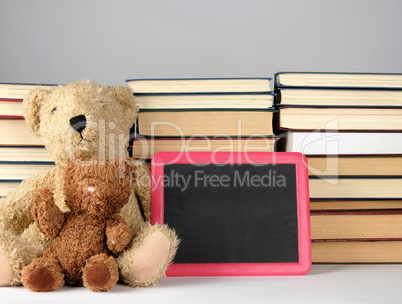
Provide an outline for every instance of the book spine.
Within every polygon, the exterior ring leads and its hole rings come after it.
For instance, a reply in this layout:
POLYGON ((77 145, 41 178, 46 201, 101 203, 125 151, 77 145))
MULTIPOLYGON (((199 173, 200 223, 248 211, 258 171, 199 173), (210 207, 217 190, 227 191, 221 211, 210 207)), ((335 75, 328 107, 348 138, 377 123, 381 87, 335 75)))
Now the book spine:
POLYGON ((23 102, 23 99, 19 99, 7 98, 0 98, 0 101, 11 102, 23 102))
POLYGON ((7 119, 24 119, 24 116, 18 115, 4 115, 0 114, 0 118, 7 119))

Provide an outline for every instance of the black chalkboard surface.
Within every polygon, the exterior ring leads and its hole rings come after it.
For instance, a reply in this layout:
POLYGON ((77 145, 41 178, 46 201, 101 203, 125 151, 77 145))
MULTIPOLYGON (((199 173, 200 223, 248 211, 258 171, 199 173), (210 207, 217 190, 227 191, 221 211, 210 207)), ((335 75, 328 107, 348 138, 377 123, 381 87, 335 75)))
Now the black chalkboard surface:
POLYGON ((155 156, 152 163, 153 177, 152 210, 151 219, 152 223, 164 223, 175 229, 181 241, 174 263, 168 270, 168 275, 252 275, 305 274, 311 266, 307 171, 304 157, 297 153, 288 153, 240 152, 236 153, 224 152, 213 153, 194 152, 188 153, 162 152, 155 156))

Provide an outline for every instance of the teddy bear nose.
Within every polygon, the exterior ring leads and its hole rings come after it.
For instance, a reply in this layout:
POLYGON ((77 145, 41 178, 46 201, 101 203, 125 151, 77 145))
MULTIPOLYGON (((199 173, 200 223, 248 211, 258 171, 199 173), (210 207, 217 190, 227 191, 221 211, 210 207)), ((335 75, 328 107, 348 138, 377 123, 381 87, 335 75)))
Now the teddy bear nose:
POLYGON ((75 130, 80 133, 85 129, 86 125, 86 117, 83 115, 78 115, 80 116, 76 116, 70 119, 70 123, 74 130, 75 130))

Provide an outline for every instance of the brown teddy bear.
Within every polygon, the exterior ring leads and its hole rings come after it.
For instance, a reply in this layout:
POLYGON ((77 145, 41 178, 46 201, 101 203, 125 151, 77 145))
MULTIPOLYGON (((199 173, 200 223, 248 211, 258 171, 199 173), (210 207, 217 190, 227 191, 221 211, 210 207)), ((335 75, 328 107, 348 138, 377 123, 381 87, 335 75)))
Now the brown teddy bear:
MULTIPOLYGON (((26 180, 14 191, 6 197, 0 200, 0 286, 21 285, 21 270, 44 252, 52 240, 40 231, 31 213, 35 193, 42 188, 53 189, 55 205, 64 213, 69 212, 63 187, 63 176, 68 164, 68 158, 81 152, 85 158, 107 159, 113 162, 116 158, 128 156, 127 151, 130 130, 138 115, 138 109, 135 103, 134 97, 128 88, 119 86, 112 87, 96 84, 90 81, 77 81, 48 90, 39 88, 34 90, 23 101, 25 120, 33 133, 41 138, 56 164, 54 168, 26 180)), ((147 286, 155 284, 164 274, 176 251, 178 242, 175 233, 165 225, 150 225, 150 211, 151 181, 149 165, 136 159, 135 180, 128 202, 121 208, 120 215, 125 221, 134 235, 132 242, 120 253, 116 257, 121 280, 132 286, 147 286)))
POLYGON ((24 285, 33 291, 39 292, 56 290, 65 284, 79 286, 83 285, 94 291, 107 291, 114 287, 119 278, 118 265, 112 254, 117 254, 129 245, 133 237, 131 230, 119 213, 130 197, 135 167, 128 159, 116 159, 115 164, 109 164, 109 160, 84 160, 81 155, 76 158, 72 158, 64 171, 64 192, 70 212, 64 213, 55 205, 53 192, 45 187, 40 189, 34 194, 32 214, 41 232, 48 237, 52 239, 52 243, 39 258, 34 259, 31 263, 22 270, 22 281, 24 285))

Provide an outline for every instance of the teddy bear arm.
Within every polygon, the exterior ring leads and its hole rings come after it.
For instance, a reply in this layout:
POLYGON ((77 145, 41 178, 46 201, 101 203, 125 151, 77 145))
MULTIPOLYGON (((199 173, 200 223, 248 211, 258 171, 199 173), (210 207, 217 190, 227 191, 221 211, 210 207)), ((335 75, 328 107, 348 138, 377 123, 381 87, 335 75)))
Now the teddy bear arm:
POLYGON ((50 189, 46 188, 40 188, 34 195, 33 200, 32 215, 36 222, 40 231, 48 237, 55 238, 59 233, 63 225, 65 220, 65 216, 63 212, 58 208, 54 201, 54 197, 53 193, 50 189))
POLYGON ((18 235, 28 228, 33 221, 32 215, 31 214, 32 202, 34 194, 37 190, 43 187, 53 187, 53 183, 57 180, 58 172, 57 168, 55 168, 33 176, 23 181, 20 186, 5 197, 0 200, 0 229, 12 232, 13 234, 18 235))
POLYGON ((118 253, 124 250, 130 243, 133 237, 133 234, 131 230, 128 226, 123 218, 119 216, 115 216, 107 221, 106 234, 107 241, 107 245, 110 251, 114 253, 118 253))

